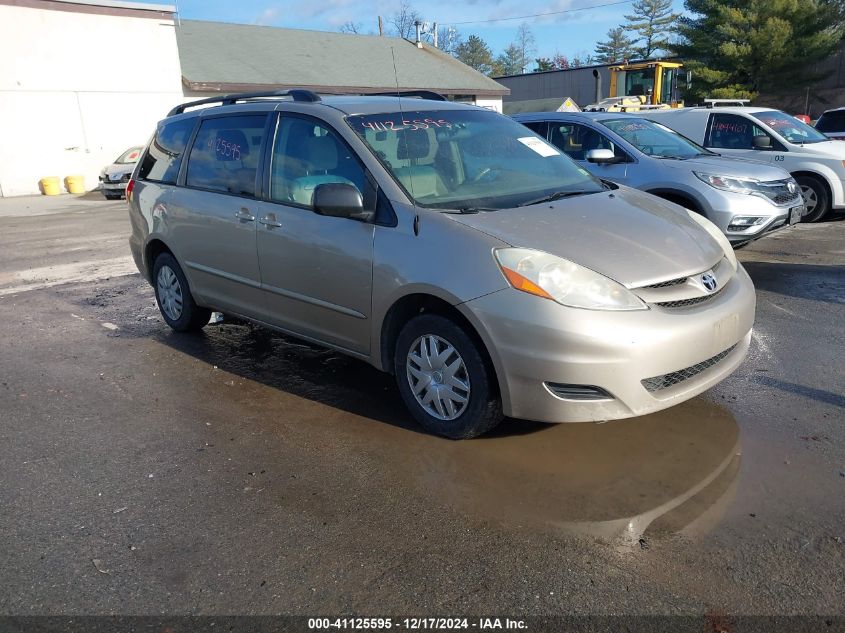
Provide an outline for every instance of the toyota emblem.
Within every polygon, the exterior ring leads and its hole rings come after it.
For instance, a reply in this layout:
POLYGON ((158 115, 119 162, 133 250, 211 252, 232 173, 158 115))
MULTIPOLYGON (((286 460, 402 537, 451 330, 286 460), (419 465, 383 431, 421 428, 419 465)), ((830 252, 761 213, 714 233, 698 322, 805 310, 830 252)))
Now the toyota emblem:
POLYGON ((716 290, 718 284, 716 279, 711 273, 706 273, 701 276, 701 281, 704 287, 707 291, 712 292, 716 290))

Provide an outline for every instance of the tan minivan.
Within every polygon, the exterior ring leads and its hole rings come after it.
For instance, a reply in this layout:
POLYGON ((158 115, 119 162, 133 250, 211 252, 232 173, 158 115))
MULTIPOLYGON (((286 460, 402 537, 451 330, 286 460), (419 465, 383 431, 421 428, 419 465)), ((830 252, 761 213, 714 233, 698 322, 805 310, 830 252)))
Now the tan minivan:
POLYGON ((550 422, 600 421, 640 415, 682 402, 721 381, 740 364, 749 347, 755 308, 754 287, 723 234, 705 218, 649 194, 600 181, 524 126, 493 112, 436 98, 320 96, 300 89, 282 93, 224 96, 177 106, 158 126, 127 188, 132 226, 131 249, 140 271, 152 283, 164 320, 178 332, 202 328, 215 309, 354 356, 394 375, 411 414, 429 431, 452 438, 470 438, 491 429, 505 416, 550 422))

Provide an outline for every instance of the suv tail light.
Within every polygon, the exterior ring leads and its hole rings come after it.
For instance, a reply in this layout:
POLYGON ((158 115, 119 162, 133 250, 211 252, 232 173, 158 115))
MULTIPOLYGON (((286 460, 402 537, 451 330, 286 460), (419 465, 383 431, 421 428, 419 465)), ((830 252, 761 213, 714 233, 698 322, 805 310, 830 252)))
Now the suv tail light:
POLYGON ((130 178, 126 186, 125 195, 127 202, 131 201, 132 192, 133 192, 135 184, 135 179, 130 178))

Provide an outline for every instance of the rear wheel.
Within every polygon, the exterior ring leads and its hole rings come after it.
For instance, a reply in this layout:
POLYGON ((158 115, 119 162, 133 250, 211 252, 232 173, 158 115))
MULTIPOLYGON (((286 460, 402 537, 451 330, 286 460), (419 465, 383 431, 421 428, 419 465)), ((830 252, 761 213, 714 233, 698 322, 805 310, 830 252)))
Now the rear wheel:
POLYGON ((463 329, 450 319, 436 314, 425 314, 413 318, 402 329, 397 339, 394 356, 394 370, 399 390, 406 405, 416 420, 429 432, 453 439, 466 439, 478 436, 494 428, 503 418, 501 400, 498 393, 494 375, 477 343, 463 329))
POLYGON ((812 176, 798 176, 796 180, 801 189, 804 200, 805 210, 801 220, 803 222, 814 222, 823 218, 830 209, 831 200, 825 184, 820 180, 812 176))
POLYGON ((156 300, 161 313, 166 323, 173 329, 180 332, 195 331, 202 329, 210 320, 211 311, 196 304, 191 294, 187 281, 181 268, 173 255, 167 252, 159 254, 155 261, 153 269, 153 277, 156 300))

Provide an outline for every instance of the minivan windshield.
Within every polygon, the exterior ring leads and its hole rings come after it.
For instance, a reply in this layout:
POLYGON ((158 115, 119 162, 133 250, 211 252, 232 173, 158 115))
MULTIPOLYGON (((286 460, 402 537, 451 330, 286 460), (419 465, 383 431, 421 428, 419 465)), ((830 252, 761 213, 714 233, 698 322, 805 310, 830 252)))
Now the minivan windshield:
POLYGON ((751 114, 752 117, 767 125, 789 142, 796 144, 814 143, 831 140, 819 132, 815 129, 792 116, 780 111, 774 110, 768 110, 751 114))
POLYGON ((554 147, 517 122, 496 113, 479 109, 455 109, 396 112, 348 117, 348 123, 416 203, 420 206, 468 211, 504 209, 574 195, 584 195, 604 191, 604 185, 554 147))
POLYGON ((621 118, 598 121, 647 155, 662 158, 688 159, 703 155, 713 155, 713 153, 667 127, 649 120, 627 116, 621 118))

